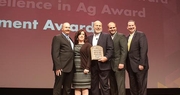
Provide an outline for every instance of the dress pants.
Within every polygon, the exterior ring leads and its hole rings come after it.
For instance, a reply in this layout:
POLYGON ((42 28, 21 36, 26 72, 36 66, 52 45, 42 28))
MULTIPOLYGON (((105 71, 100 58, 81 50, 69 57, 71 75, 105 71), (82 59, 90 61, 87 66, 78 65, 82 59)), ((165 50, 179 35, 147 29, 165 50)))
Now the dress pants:
POLYGON ((93 63, 92 61, 91 68, 91 95, 110 95, 108 80, 109 78, 109 74, 110 70, 100 70, 98 65, 98 61, 96 62, 95 60, 93 63), (100 89, 99 91, 99 87, 100 85, 100 89))
POLYGON ((148 70, 144 70, 137 72, 133 72, 131 68, 130 70, 128 70, 130 85, 130 91, 131 95, 147 95, 147 82, 148 70))
POLYGON ((119 70, 115 71, 111 70, 110 75, 110 87, 111 95, 126 95, 125 84, 125 69, 121 69, 123 70, 119 70))
POLYGON ((73 70, 70 72, 66 73, 62 72, 61 74, 63 75, 58 76, 57 77, 55 73, 55 80, 53 92, 53 95, 70 95, 71 89, 71 85, 73 78, 74 73, 73 70), (62 89, 63 87, 63 91, 62 89))

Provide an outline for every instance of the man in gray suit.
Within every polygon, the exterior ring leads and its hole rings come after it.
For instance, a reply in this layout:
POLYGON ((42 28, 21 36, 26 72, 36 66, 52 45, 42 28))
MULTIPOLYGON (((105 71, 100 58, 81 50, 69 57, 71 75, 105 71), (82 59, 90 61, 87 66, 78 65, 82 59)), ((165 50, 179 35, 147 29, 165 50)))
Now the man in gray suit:
POLYGON ((53 37, 52 45, 52 49, 51 53, 53 62, 53 68, 55 76, 55 81, 53 91, 53 95, 70 95, 71 87, 71 83, 73 78, 74 70, 74 63, 73 61, 74 57, 73 46, 74 48, 73 43, 70 37, 69 38, 70 28, 70 24, 68 22, 64 22, 62 26, 62 33, 59 34, 53 37), (63 87, 63 93, 62 90, 62 85, 63 87))
POLYGON ((136 26, 135 21, 132 20, 128 21, 128 23, 127 28, 129 32, 128 38, 127 36, 128 42, 128 48, 127 65, 127 70, 129 75, 130 87, 130 91, 131 95, 147 95, 147 79, 149 66, 148 61, 148 55, 147 57, 148 50, 148 44, 146 36, 143 32, 139 31, 136 30, 136 26))
POLYGON ((114 22, 110 22, 108 25, 108 30, 111 35, 112 40, 113 38, 114 47, 114 51, 113 56, 111 62, 111 67, 112 69, 110 75, 110 87, 111 95, 126 95, 125 84, 125 63, 127 55, 127 40, 124 34, 120 33, 117 32, 117 28, 115 23, 114 22))

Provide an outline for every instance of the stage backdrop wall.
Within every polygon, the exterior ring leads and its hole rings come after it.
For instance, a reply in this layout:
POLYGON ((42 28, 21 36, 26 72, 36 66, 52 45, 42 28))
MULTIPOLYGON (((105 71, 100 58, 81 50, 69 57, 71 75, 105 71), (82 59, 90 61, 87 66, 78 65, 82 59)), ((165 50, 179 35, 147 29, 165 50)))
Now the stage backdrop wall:
MULTIPOLYGON (((128 35, 127 26, 127 21, 131 19, 135 20, 137 25, 137 29, 144 32, 147 36, 148 41, 149 45, 149 49, 148 53, 150 66, 148 80, 148 88, 180 88, 180 43, 179 45, 180 37, 180 27, 179 29, 180 21, 180 0, 0 0, 0 87, 32 88, 53 88, 54 77, 52 69, 51 48, 51 44, 53 36, 59 34, 62 26, 62 23, 67 22, 71 23, 71 28, 72 32, 70 36, 73 38, 75 32, 81 28, 85 28, 88 33, 88 35, 93 33, 94 30, 92 28, 93 21, 98 20, 102 21, 103 25, 103 32, 107 32, 107 24, 112 21, 116 23, 118 28, 118 32, 125 33, 123 34, 128 35)), ((127 75, 126 80, 126 87, 129 88, 128 77, 127 75)))

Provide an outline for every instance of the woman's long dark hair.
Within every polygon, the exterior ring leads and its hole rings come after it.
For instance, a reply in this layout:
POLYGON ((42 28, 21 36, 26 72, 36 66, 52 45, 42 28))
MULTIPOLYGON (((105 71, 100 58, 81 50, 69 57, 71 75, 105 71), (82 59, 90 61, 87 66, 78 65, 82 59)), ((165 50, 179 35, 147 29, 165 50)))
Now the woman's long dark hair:
POLYGON ((76 46, 78 43, 78 36, 82 33, 80 32, 84 32, 85 36, 85 40, 84 41, 85 43, 88 42, 86 31, 83 29, 78 30, 75 34, 74 41, 76 46))

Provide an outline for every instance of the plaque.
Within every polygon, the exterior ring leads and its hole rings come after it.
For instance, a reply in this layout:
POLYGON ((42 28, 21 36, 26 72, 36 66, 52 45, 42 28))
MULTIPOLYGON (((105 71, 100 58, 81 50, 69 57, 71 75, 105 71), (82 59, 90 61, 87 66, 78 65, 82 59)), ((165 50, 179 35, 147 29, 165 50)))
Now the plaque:
POLYGON ((92 46, 91 49, 91 60, 97 60, 105 55, 103 53, 103 48, 102 47, 97 45, 98 46, 92 46))

